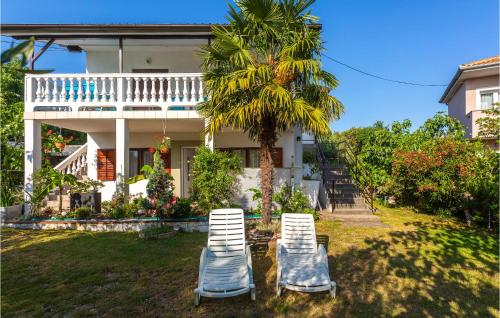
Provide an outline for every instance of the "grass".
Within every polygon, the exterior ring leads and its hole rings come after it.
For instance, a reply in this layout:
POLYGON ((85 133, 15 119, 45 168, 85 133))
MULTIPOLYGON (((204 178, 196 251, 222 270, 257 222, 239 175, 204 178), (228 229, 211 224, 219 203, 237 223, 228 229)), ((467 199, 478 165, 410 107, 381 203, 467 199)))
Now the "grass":
POLYGON ((435 217, 414 213, 410 210, 381 208, 379 215, 390 228, 348 228, 330 220, 317 222, 317 232, 321 240, 328 244, 331 274, 338 286, 337 299, 332 301, 326 294, 307 294, 287 292, 280 298, 275 297, 275 251, 273 246, 253 256, 254 272, 257 289, 257 301, 252 303, 246 295, 228 299, 203 299, 200 307, 193 307, 193 290, 197 282, 199 255, 206 240, 206 233, 180 233, 171 238, 155 240, 138 239, 136 234, 65 231, 28 231, 4 229, 2 234, 1 305, 2 317, 39 316, 71 316, 214 317, 370 317, 393 316, 416 317, 498 317, 499 273, 498 240, 496 236, 435 217))

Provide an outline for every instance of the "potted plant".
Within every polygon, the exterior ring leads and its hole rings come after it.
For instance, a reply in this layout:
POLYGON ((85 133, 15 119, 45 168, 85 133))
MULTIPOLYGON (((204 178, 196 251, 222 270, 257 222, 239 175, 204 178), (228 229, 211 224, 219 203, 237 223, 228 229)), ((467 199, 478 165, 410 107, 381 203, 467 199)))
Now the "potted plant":
POLYGON ((163 136, 158 144, 156 148, 158 149, 160 153, 165 154, 169 152, 170 150, 171 145, 171 141, 170 137, 166 136, 163 136))
POLYGON ((73 136, 71 136, 65 137, 60 134, 54 134, 52 130, 48 130, 45 137, 46 141, 43 146, 45 154, 53 151, 62 152, 65 148, 68 143, 73 140, 73 136))

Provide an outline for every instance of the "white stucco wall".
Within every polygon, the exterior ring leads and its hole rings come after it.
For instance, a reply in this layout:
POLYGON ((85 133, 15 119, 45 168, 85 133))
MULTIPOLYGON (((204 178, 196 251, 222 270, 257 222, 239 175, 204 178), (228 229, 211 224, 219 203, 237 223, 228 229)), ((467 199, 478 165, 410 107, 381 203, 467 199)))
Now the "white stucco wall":
MULTIPOLYGON (((247 135, 240 132, 232 131, 224 131, 224 132, 215 136, 214 141, 215 148, 242 148, 259 147, 259 144, 251 141, 247 136, 247 135)), ((293 132, 285 132, 280 135, 278 140, 275 146, 283 149, 283 168, 289 168, 293 166, 294 151, 293 147, 294 141, 294 137, 293 132)))
MULTIPOLYGON (((87 139, 88 147, 87 154, 88 170, 88 177, 92 179, 97 179, 97 149, 111 149, 115 148, 115 133, 89 133, 87 139)), ((290 183, 291 179, 291 168, 293 165, 293 149, 294 137, 292 132, 286 132, 281 135, 276 145, 283 148, 283 169, 276 169, 274 182, 276 190, 285 183, 290 183)), ((200 140, 175 140, 173 137, 171 151, 171 160, 172 176, 174 177, 175 195, 180 196, 182 188, 181 179, 181 147, 194 147, 200 145, 200 140)), ((258 188, 260 183, 260 169, 256 168, 246 168, 243 175, 238 179, 241 187, 238 195, 238 199, 244 208, 255 207, 255 203, 251 200, 253 193, 247 190, 251 188, 258 188)), ((242 132, 228 131, 215 136, 215 148, 258 147, 258 144, 251 141, 242 132)), ((154 146, 158 140, 160 133, 139 133, 131 132, 129 138, 129 148, 146 148, 154 146)), ((111 181, 105 181, 105 186, 101 191, 103 200, 110 200, 116 189, 115 182, 111 181)), ((145 194, 146 180, 135 183, 128 188, 131 195, 142 193, 145 194)))

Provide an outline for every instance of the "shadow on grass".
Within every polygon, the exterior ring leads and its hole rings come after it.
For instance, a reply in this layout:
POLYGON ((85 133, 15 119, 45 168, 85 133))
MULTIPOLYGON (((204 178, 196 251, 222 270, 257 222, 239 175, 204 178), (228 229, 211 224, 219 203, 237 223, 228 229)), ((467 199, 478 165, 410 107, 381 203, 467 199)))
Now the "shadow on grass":
POLYGON ((2 239, 2 313, 4 317, 65 315, 75 316, 212 317, 365 317, 396 316, 413 317, 432 316, 495 317, 499 289, 496 284, 498 255, 498 240, 488 235, 439 225, 412 223, 417 229, 410 231, 388 231, 387 235, 363 239, 343 252, 337 252, 341 244, 332 233, 318 235, 318 242, 328 245, 331 276, 338 284, 337 300, 331 300, 327 293, 309 294, 286 291, 281 298, 275 297, 275 244, 255 250, 253 257, 254 277, 257 288, 257 301, 251 302, 248 295, 225 299, 203 299, 200 307, 193 307, 193 290, 196 286, 200 252, 206 241, 206 233, 180 233, 172 238, 149 241, 139 239, 134 234, 69 232, 61 231, 4 231, 2 239))
POLYGON ((388 237, 365 239, 366 248, 352 248, 330 260, 339 288, 340 302, 333 312, 340 317, 350 316, 355 317, 373 316, 436 317, 497 317, 499 289, 497 281, 498 257, 498 240, 487 234, 456 227, 415 222, 406 224, 417 227, 416 231, 390 231, 388 237))

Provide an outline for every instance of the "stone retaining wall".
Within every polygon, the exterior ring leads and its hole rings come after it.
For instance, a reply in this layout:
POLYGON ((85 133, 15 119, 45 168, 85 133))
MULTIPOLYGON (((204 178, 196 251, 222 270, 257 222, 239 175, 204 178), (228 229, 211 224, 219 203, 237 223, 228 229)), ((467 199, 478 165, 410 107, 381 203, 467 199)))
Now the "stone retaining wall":
MULTIPOLYGON (((157 225, 158 221, 152 220, 73 220, 69 221, 59 220, 45 220, 41 221, 12 221, 3 223, 3 227, 19 229, 48 230, 48 229, 92 231, 97 232, 138 232, 157 225)), ((208 221, 163 221, 162 223, 173 227, 174 229, 189 232, 208 232, 208 221)))

